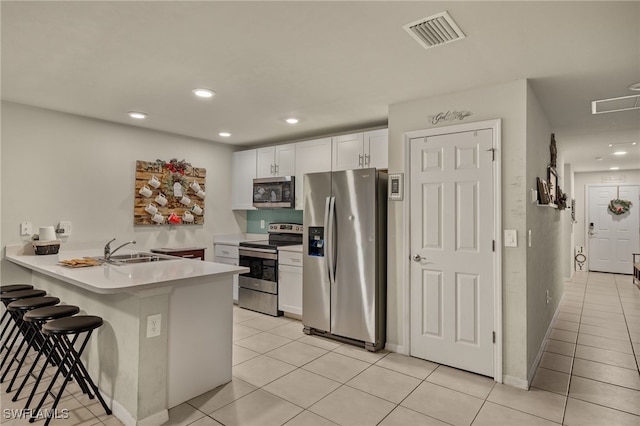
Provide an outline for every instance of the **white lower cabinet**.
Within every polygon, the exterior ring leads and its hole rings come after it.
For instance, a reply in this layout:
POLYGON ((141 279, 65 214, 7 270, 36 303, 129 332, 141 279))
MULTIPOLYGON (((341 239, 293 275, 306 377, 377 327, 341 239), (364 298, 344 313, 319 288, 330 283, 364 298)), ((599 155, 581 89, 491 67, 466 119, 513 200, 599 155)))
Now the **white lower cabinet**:
MULTIPOLYGON (((215 257, 214 261, 218 263, 227 264, 237 266, 239 265, 239 256, 238 247, 233 245, 219 244, 214 244, 214 253, 215 257)), ((236 274, 233 278, 233 300, 236 304, 238 300, 238 275, 236 274)))
POLYGON ((302 253, 282 250, 280 250, 278 257, 278 309, 296 315, 302 315, 302 253))

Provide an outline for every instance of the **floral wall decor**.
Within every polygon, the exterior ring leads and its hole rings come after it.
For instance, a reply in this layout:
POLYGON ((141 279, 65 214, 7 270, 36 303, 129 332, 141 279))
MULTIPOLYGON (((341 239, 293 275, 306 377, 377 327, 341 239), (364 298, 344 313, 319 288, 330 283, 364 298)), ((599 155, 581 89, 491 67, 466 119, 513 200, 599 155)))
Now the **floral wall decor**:
POLYGON ((174 158, 167 162, 159 159, 153 162, 143 161, 136 161, 136 170, 134 208, 134 224, 139 225, 186 224, 184 225, 203 224, 204 220, 206 175, 206 169, 194 167, 184 160, 178 160, 174 158))

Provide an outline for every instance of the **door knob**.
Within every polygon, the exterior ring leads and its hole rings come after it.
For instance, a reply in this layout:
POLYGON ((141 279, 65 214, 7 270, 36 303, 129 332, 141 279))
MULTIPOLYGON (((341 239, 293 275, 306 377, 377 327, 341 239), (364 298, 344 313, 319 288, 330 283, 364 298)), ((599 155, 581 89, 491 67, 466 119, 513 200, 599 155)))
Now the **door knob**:
POLYGON ((424 259, 418 254, 415 254, 412 258, 412 260, 416 262, 419 262, 424 259))

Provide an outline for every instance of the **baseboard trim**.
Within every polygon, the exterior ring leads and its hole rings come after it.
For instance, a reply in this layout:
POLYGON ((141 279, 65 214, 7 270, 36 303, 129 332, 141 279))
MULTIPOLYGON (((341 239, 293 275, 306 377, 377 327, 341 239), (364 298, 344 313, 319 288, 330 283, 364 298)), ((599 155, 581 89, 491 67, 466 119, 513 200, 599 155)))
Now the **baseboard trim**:
POLYGON ((163 410, 153 415, 138 421, 120 404, 118 402, 102 392, 101 393, 105 401, 112 411, 112 415, 116 417, 125 426, 158 426, 166 423, 169 419, 168 410, 163 410))
POLYGON ((504 375, 503 378, 503 384, 506 385, 513 387, 518 388, 525 390, 529 390, 529 382, 525 380, 518 378, 506 375, 504 375))
POLYGON ((409 355, 410 354, 406 351, 405 346, 396 344, 386 343, 385 345, 385 349, 391 352, 393 352, 405 355, 409 355))
POLYGON ((528 373, 528 383, 531 384, 534 378, 536 372, 538 368, 542 357, 544 352, 546 342, 552 332, 553 326, 556 320, 558 315, 564 298, 564 293, 561 299, 557 306, 552 319, 549 324, 544 337, 540 346, 536 357, 528 373))

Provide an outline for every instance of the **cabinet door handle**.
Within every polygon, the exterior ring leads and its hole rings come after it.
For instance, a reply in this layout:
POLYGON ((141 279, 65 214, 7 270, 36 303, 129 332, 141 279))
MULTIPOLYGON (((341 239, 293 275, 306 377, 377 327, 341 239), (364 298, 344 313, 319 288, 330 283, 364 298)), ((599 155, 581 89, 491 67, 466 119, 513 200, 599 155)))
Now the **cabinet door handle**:
POLYGON ((276 164, 275 167, 275 174, 277 175, 279 172, 279 165, 276 164))
POLYGON ((274 169, 274 164, 271 164, 270 167, 270 172, 271 174, 275 174, 274 169))
POLYGON ((359 155, 359 166, 363 166, 363 156, 361 155, 359 155))
POLYGON ((367 167, 370 163, 370 156, 366 154, 364 154, 364 162, 366 166, 367 164, 367 167))

